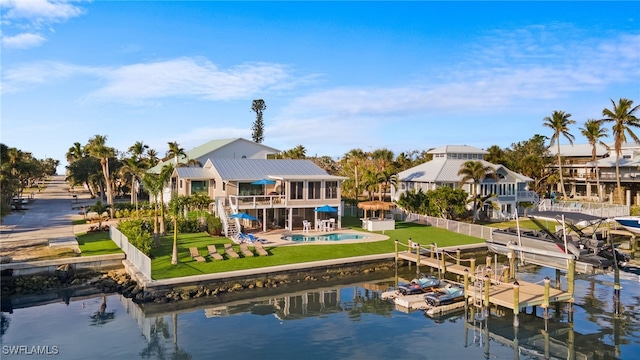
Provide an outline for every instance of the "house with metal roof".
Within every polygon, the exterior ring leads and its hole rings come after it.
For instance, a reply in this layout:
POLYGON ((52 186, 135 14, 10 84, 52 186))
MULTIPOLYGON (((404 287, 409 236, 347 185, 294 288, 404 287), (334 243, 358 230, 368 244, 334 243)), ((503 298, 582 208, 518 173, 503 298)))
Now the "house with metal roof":
POLYGON ((528 190, 528 184, 533 179, 512 171, 502 165, 493 164, 485 161, 483 156, 489 153, 476 147, 467 146, 447 145, 430 150, 428 153, 434 155, 432 160, 401 172, 397 175, 398 179, 396 189, 392 188, 392 198, 397 201, 403 193, 422 190, 424 192, 443 186, 447 186, 454 189, 461 188, 470 194, 474 193, 470 181, 464 184, 460 184, 463 177, 457 174, 465 161, 479 161, 485 166, 490 166, 494 168, 498 177, 498 182, 488 177, 480 182, 478 189, 479 195, 483 196, 496 195, 490 200, 500 207, 500 210, 495 210, 486 204, 485 209, 490 218, 498 219, 513 215, 515 211, 522 211, 518 205, 523 202, 530 202, 537 206, 539 198, 535 192, 528 190))
MULTIPOLYGON (((617 184, 616 164, 617 156, 613 142, 605 146, 596 144, 595 162, 593 158, 591 144, 560 144, 560 153, 563 160, 562 166, 566 195, 574 199, 597 200, 599 191, 603 196, 602 201, 613 203, 617 184), (599 182, 600 189, 596 188, 599 182)), ((640 204, 640 144, 626 143, 622 144, 619 164, 621 186, 625 189, 625 199, 619 199, 628 205, 640 204)), ((557 157, 557 147, 551 147, 549 156, 557 157)), ((556 192, 561 193, 560 184, 557 184, 556 192)), ((550 166, 557 168, 557 161, 550 166)))
POLYGON ((170 163, 177 167, 176 164, 185 164, 191 160, 198 163, 203 164, 209 159, 214 158, 245 159, 266 159, 274 156, 281 151, 274 148, 242 138, 232 138, 230 139, 224 139, 212 140, 206 143, 185 152, 186 155, 177 158, 165 159, 148 171, 154 173, 159 173, 163 166, 170 163))
POLYGON ((212 199, 211 210, 221 218, 226 236, 232 236, 246 220, 234 218, 232 214, 245 213, 256 218, 264 232, 269 228, 302 228, 305 220, 315 225, 320 222, 322 216, 314 209, 326 205, 336 210, 327 215, 335 217, 337 228, 341 228, 341 182, 347 178, 329 174, 310 160, 271 159, 209 158, 201 168, 191 167, 176 167, 172 176, 173 192, 179 195, 206 194, 212 199))

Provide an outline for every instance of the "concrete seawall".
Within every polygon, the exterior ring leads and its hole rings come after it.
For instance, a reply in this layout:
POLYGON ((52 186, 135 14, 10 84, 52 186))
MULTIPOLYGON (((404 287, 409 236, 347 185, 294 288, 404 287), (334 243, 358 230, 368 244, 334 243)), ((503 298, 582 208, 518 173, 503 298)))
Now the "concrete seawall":
POLYGON ((79 257, 59 259, 49 260, 31 261, 12 263, 0 264, 0 270, 4 273, 10 269, 13 276, 40 275, 50 275, 55 274, 56 268, 61 265, 69 264, 73 267, 75 271, 82 270, 87 270, 98 271, 115 268, 122 268, 125 257, 124 253, 117 254, 101 255, 86 257, 79 257))

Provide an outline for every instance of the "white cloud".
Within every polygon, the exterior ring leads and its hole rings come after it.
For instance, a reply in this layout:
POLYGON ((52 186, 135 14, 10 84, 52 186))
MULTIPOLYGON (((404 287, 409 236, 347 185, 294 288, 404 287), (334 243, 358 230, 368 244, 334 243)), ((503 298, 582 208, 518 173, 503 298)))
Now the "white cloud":
POLYGON ((88 100, 103 102, 117 102, 133 104, 170 97, 192 97, 211 100, 229 100, 248 97, 264 91, 276 91, 293 86, 299 80, 293 78, 286 66, 279 64, 260 63, 244 64, 226 69, 220 68, 205 59, 183 58, 147 63, 140 63, 115 67, 89 67, 53 62, 37 62, 5 70, 3 77, 3 92, 8 93, 20 91, 38 84, 45 84, 76 76, 91 76, 102 80, 105 85, 92 91, 87 96, 88 100))
POLYGON ((39 46, 47 40, 44 37, 38 34, 30 33, 23 33, 13 36, 2 36, 2 46, 6 48, 21 49, 25 49, 39 46))
POLYGON ((2 30, 2 45, 7 48, 24 49, 39 46, 47 39, 39 32, 46 26, 50 32, 55 32, 49 25, 66 21, 71 18, 84 14, 84 10, 68 1, 62 0, 0 0, 2 30), (15 31, 20 32, 16 35, 6 35, 15 31))
POLYGON ((253 64, 243 64, 227 69, 221 69, 209 61, 185 57, 171 60, 148 63, 143 63, 128 65, 113 69, 105 73, 106 86, 91 93, 89 97, 103 100, 128 102, 169 97, 188 97, 192 96, 212 100, 227 100, 249 96, 270 87, 281 87, 290 77, 285 66, 278 64, 259 63, 253 64))
POLYGON ((0 6, 3 8, 2 15, 3 20, 25 20, 37 25, 53 23, 65 21, 70 18, 79 16, 83 14, 84 10, 72 4, 68 1, 44 0, 0 0, 0 6))

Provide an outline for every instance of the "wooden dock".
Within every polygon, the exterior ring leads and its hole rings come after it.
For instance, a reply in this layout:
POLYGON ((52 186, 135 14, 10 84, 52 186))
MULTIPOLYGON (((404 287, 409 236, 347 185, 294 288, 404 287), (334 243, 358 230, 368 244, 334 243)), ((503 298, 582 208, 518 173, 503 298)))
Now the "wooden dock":
MULTIPOLYGON (((475 266, 475 259, 461 259, 459 253, 454 257, 443 251, 439 253, 432 250, 425 255, 424 249, 420 249, 420 254, 415 249, 401 252, 396 252, 397 258, 416 263, 418 267, 425 266, 439 270, 440 274, 451 273, 464 276, 465 294, 469 302, 477 307, 487 307, 493 305, 513 310, 514 314, 518 314, 522 308, 537 306, 547 308, 551 303, 562 302, 573 303, 573 287, 575 263, 570 261, 567 283, 568 290, 563 290, 550 287, 550 280, 547 278, 537 283, 510 280, 508 266, 493 264, 492 270, 490 257, 487 261, 488 265, 475 266), (460 265, 464 261, 469 261, 470 266, 460 265)), ((401 299, 394 299, 397 305, 399 300, 409 309, 417 307, 408 297, 406 301, 401 299)))

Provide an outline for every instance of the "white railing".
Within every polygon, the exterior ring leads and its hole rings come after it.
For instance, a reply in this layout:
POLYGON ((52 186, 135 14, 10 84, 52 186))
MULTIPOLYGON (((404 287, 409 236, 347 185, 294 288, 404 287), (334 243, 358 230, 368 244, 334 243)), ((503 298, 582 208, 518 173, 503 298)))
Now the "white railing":
POLYGON ((127 260, 129 260, 132 264, 135 267, 144 275, 149 279, 151 279, 151 259, 134 246, 129 242, 127 237, 118 230, 115 226, 111 226, 109 230, 110 230, 110 236, 111 240, 115 242, 119 247, 121 249, 125 252, 127 260))
POLYGON ((286 195, 263 195, 243 196, 229 195, 229 199, 231 203, 239 207, 244 207, 249 206, 254 208, 263 207, 286 206, 286 195))
POLYGON ((407 216, 405 221, 410 222, 416 222, 433 226, 440 228, 446 229, 453 232, 483 239, 485 240, 492 239, 492 234, 495 228, 486 226, 462 222, 424 215, 409 213, 407 216))

